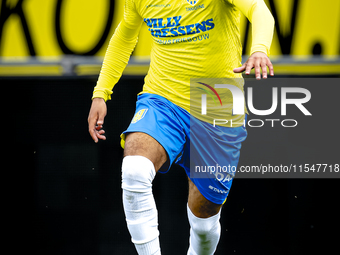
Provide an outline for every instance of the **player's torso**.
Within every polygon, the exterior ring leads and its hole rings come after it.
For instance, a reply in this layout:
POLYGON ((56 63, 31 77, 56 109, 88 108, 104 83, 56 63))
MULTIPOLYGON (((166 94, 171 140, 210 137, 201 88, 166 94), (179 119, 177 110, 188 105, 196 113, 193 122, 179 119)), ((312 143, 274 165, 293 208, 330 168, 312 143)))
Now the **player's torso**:
POLYGON ((241 64, 241 48, 239 28, 239 11, 226 0, 190 0, 135 0, 135 7, 137 12, 141 16, 152 36, 154 43, 151 52, 151 61, 149 71, 143 89, 143 93, 154 93, 162 96, 184 109, 190 112, 190 79, 211 77, 218 78, 224 77, 231 78, 242 77, 238 74, 234 74, 232 70, 241 64))

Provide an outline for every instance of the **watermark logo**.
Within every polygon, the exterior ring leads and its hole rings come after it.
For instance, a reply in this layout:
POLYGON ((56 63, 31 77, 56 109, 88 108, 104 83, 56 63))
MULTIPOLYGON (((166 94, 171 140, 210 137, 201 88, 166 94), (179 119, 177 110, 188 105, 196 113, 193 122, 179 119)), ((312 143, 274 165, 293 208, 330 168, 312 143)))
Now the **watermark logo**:
MULTIPOLYGON (((292 88, 288 87, 286 88, 282 87, 281 90, 281 115, 286 115, 286 109, 288 104, 292 104, 296 106, 305 115, 312 115, 306 108, 303 104, 308 102, 311 98, 311 92, 304 88, 292 88), (306 95, 304 98, 292 99, 287 98, 287 93, 298 93, 306 95)), ((278 104, 278 88, 274 87, 272 89, 272 105, 270 109, 264 110, 259 110, 254 107, 253 102, 253 89, 254 88, 251 87, 247 88, 248 95, 247 98, 247 103, 250 111, 256 115, 266 116, 271 114, 275 112, 277 108, 278 104)), ((227 89, 231 92, 233 101, 233 115, 244 114, 244 98, 243 93, 241 89, 233 85, 225 84, 215 84, 215 88, 223 88, 227 89)), ((207 114, 207 94, 202 94, 201 112, 203 116, 207 114)), ((221 105, 222 107, 222 101, 215 89, 209 85, 201 83, 211 89, 219 99, 221 105)), ((211 93, 209 91, 202 89, 204 91, 208 93, 212 97, 211 93)))
POLYGON ((223 106, 220 96, 214 88, 209 85, 205 83, 200 82, 196 82, 198 83, 205 86, 206 88, 199 87, 195 87, 200 90, 201 90, 206 93, 208 93, 206 94, 202 94, 202 108, 201 112, 204 116, 205 115, 207 114, 207 94, 208 94, 209 94, 212 99, 216 105, 218 104, 214 96, 210 91, 212 91, 215 95, 219 101, 221 106, 223 106), (208 88, 209 90, 205 89, 208 88))
MULTIPOLYGON (((199 166, 196 165, 194 169, 196 169, 190 173, 196 177, 200 177, 200 174, 204 173, 214 175, 217 180, 223 183, 226 182, 231 182, 234 177, 237 170, 237 167, 233 165, 221 165, 218 164, 209 166, 205 165, 199 166)), ((206 174, 205 177, 207 176, 206 174)))
POLYGON ((339 78, 272 78, 258 81, 253 78, 198 78, 190 78, 190 178, 210 178, 214 180, 208 188, 214 192, 220 193, 228 190, 234 177, 241 178, 340 178, 339 164, 336 150, 327 150, 330 141, 339 140, 337 129, 339 122, 336 114, 336 110, 333 106, 339 92, 339 78), (252 138, 245 146, 247 150, 242 152, 243 143, 248 135, 252 138))
MULTIPOLYGON (((233 115, 240 114, 244 114, 244 98, 243 93, 241 89, 233 85, 225 84, 215 84, 215 88, 223 88, 227 89, 231 92, 233 100, 233 115)), ((206 115, 207 113, 207 105, 206 94, 202 94, 202 104, 201 111, 202 115, 206 115)), ((214 88, 209 85, 205 84, 203 84, 209 87, 217 96, 220 101, 222 107, 222 102, 219 96, 219 95, 214 88)))
MULTIPOLYGON (((196 81, 195 84, 200 84, 205 87, 198 86, 192 87, 196 91, 191 94, 192 98, 196 98, 196 102, 192 101, 193 108, 196 107, 196 117, 205 121, 209 118, 212 125, 221 125, 233 127, 241 124, 232 122, 233 116, 239 115, 244 115, 246 110, 245 103, 247 103, 247 108, 249 112, 257 116, 268 116, 280 110, 280 116, 287 116, 287 108, 294 107, 305 116, 312 116, 312 114, 305 105, 311 100, 311 93, 308 89, 300 87, 276 87, 266 88, 267 93, 265 97, 260 95, 255 97, 255 102, 264 101, 271 103, 270 107, 263 109, 259 109, 254 106, 254 98, 253 87, 245 88, 246 96, 244 94, 243 87, 235 84, 219 84, 218 80, 213 83, 196 81), (271 96, 267 95, 271 89, 271 96)), ((268 123, 273 127, 277 123, 281 123, 281 127, 294 127, 298 125, 298 121, 294 119, 281 119, 277 118, 257 119, 257 118, 242 122, 243 126, 257 127, 261 127, 268 123)))

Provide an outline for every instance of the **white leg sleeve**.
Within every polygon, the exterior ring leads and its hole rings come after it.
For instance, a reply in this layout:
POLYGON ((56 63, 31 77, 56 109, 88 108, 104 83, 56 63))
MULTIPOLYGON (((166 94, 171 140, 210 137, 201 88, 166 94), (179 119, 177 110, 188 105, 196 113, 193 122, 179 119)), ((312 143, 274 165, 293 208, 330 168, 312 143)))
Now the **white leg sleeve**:
POLYGON ((189 249, 187 255, 209 255, 214 254, 215 251, 220 238, 221 228, 219 220, 220 218, 220 211, 218 214, 208 218, 199 218, 194 215, 191 211, 187 205, 187 210, 189 222, 191 227, 190 232, 190 244, 189 249))
POLYGON ((158 224, 158 219, 156 206, 152 192, 152 182, 156 174, 153 163, 148 159, 142 156, 127 156, 123 158, 122 171, 123 206, 124 208, 127 224, 131 237, 139 255, 145 255, 149 254, 156 255, 162 254, 160 252, 158 224))

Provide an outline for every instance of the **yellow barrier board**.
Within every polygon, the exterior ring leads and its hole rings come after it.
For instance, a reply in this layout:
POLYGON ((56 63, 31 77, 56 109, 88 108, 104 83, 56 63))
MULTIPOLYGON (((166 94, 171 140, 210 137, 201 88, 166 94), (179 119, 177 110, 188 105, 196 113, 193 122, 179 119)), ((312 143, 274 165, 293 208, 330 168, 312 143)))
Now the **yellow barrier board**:
MULTIPOLYGON (((124 0, 111 1, 107 0, 7 0, 0 0, 0 57, 15 57, 36 56, 40 57, 51 56, 59 56, 70 54, 103 56, 110 39, 123 14, 124 0)), ((292 55, 297 57, 304 58, 314 54, 332 58, 340 56, 340 0, 334 0, 285 0, 265 0, 276 21, 274 37, 271 52, 272 57, 284 55, 292 55)), ((144 58, 149 56, 152 41, 151 36, 143 24, 138 43, 133 55, 138 58, 144 58)), ((251 43, 251 26, 243 16, 241 25, 242 33, 242 41, 244 45, 244 54, 248 55, 251 43)))

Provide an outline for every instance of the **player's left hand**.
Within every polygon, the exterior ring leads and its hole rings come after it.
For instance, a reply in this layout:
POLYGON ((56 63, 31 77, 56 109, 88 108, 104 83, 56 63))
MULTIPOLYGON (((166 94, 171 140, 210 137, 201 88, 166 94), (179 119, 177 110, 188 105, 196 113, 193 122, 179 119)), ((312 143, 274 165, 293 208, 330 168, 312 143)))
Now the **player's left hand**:
POLYGON ((254 52, 242 66, 234 69, 234 73, 240 73, 244 71, 245 71, 246 76, 250 74, 251 69, 255 68, 255 76, 257 80, 261 80, 261 68, 262 70, 262 75, 265 80, 267 77, 267 65, 268 67, 270 76, 274 76, 274 71, 273 66, 269 58, 265 53, 261 52, 254 52))

